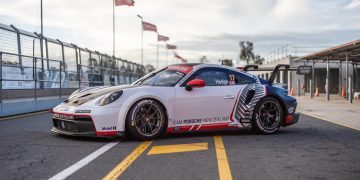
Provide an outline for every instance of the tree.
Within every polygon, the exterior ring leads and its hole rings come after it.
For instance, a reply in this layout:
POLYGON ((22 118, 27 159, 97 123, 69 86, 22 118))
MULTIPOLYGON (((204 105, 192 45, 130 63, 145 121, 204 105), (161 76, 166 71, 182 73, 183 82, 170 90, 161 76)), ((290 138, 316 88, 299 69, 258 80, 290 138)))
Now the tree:
POLYGON ((255 56, 253 50, 254 50, 254 46, 252 42, 246 41, 247 42, 243 41, 240 41, 239 44, 240 48, 240 52, 239 56, 240 60, 246 61, 246 64, 249 64, 249 62, 254 60, 255 56))
POLYGON ((154 66, 150 64, 146 64, 148 65, 145 65, 145 69, 146 73, 149 73, 155 70, 154 66))
POLYGON ((233 66, 233 62, 232 59, 223 59, 218 61, 222 62, 222 65, 228 66, 232 67, 233 66))
POLYGON ((207 56, 203 55, 205 56, 201 56, 199 60, 200 63, 205 63, 209 62, 209 59, 208 61, 207 56))
POLYGON ((262 65, 265 60, 264 58, 259 55, 256 55, 255 58, 254 63, 257 64, 262 65))

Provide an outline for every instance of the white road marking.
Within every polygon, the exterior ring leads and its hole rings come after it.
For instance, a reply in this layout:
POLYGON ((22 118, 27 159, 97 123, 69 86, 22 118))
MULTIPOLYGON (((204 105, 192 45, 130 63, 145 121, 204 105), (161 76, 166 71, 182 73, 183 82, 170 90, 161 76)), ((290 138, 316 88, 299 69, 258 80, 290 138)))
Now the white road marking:
POLYGON ((90 154, 76 163, 60 172, 49 179, 50 180, 61 180, 66 178, 80 169, 85 166, 92 161, 110 149, 119 143, 120 142, 111 142, 103 146, 94 152, 90 154))

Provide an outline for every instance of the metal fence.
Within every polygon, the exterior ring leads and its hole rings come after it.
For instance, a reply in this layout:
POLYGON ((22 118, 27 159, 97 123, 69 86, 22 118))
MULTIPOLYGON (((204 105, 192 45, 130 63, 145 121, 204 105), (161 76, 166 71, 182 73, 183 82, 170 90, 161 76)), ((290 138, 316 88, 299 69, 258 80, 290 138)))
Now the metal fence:
POLYGON ((144 74, 144 67, 138 64, 119 58, 114 57, 95 51, 79 47, 74 44, 64 42, 46 37, 42 37, 41 34, 27 32, 12 26, 8 26, 0 23, 0 62, 0 85, 0 104, 4 99, 21 98, 33 98, 49 96, 58 96, 67 95, 74 89, 91 86, 104 86, 126 84, 131 83, 140 77, 144 74))
POLYGON ((280 47, 276 48, 266 55, 264 56, 265 60, 265 63, 271 63, 275 62, 280 61, 285 58, 292 57, 298 57, 303 56, 316 51, 322 50, 322 49, 330 47, 331 46, 325 45, 289 45, 287 44, 280 47))

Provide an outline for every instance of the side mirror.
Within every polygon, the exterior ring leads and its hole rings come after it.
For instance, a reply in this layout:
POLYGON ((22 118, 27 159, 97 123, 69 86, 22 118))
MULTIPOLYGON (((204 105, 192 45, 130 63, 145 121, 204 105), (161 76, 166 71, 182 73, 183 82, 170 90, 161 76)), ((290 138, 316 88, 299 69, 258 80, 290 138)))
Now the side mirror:
POLYGON ((190 81, 189 81, 186 86, 185 88, 187 91, 191 91, 193 88, 197 88, 204 87, 205 85, 205 81, 200 79, 194 79, 190 81))

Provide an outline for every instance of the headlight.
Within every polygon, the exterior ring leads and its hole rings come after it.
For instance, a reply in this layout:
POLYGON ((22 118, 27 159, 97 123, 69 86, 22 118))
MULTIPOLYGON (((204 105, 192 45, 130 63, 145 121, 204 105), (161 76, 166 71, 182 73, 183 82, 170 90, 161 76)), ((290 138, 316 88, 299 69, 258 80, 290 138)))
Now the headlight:
POLYGON ((110 93, 106 95, 102 98, 100 100, 98 104, 101 106, 103 106, 111 103, 115 101, 122 95, 123 91, 122 90, 118 90, 120 91, 117 91, 110 93))

